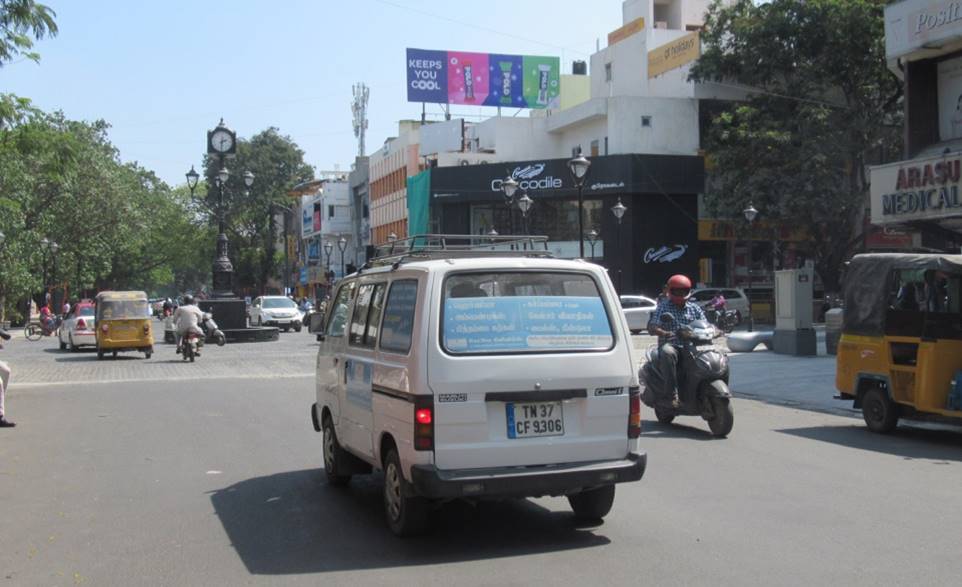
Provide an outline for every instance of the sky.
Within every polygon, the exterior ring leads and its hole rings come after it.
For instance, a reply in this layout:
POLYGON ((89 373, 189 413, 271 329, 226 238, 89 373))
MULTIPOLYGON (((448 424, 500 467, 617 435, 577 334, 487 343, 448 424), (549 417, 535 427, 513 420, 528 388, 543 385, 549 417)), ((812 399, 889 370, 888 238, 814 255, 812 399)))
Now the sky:
MULTIPOLYGON (((208 129, 215 127, 221 117, 245 139, 273 125, 305 151, 305 161, 319 170, 349 170, 357 151, 351 116, 352 85, 363 81, 370 89, 366 152, 371 153, 397 132, 397 120, 420 118, 422 104, 406 102, 405 47, 561 57, 562 73, 570 73, 572 59, 588 60, 597 42, 621 24, 621 0, 486 0, 482 2, 458 0, 278 0, 274 1, 232 0, 133 2, 129 0, 41 0, 55 11, 59 35, 35 43, 41 63, 18 59, 0 68, 0 90, 28 98, 45 111, 62 110, 69 118, 87 120, 105 119, 112 127, 109 135, 124 162, 135 161, 172 185, 182 184, 191 164, 200 168, 208 129)), ((452 114, 472 120, 496 114, 493 108, 452 106, 452 114)), ((428 105, 429 119, 443 116, 439 105, 428 105)))

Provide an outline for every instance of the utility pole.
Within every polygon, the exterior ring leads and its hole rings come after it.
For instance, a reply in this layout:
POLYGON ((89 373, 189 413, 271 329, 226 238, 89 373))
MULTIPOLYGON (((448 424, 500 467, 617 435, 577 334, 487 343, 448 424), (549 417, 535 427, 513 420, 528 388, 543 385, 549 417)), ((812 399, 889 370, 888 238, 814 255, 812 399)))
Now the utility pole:
POLYGON ((362 82, 353 85, 353 101, 351 106, 353 117, 353 127, 355 136, 358 140, 358 156, 362 158, 365 154, 365 137, 368 126, 367 113, 367 107, 369 99, 369 88, 362 82))

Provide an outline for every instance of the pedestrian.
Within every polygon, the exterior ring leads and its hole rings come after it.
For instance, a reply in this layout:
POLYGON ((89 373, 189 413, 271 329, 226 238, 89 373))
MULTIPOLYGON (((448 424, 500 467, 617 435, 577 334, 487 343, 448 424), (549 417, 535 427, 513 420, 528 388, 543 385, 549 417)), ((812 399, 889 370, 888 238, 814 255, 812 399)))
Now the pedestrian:
POLYGON ((67 299, 65 297, 64 302, 62 308, 62 316, 65 317, 70 313, 71 305, 67 299))
MULTIPOLYGON (((16 424, 6 419, 5 414, 5 394, 8 387, 11 375, 11 368, 4 362, 0 360, 0 428, 12 428, 16 424)), ((11 335, 5 330, 0 327, 0 349, 3 349, 3 341, 10 341, 11 335)))

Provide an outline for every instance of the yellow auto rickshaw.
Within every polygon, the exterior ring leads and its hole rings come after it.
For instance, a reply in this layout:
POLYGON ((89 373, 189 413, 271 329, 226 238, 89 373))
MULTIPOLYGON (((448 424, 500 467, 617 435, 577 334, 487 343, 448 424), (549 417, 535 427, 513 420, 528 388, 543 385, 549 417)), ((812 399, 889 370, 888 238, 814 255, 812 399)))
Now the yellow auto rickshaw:
POLYGON ((118 292, 106 291, 97 295, 95 303, 96 319, 96 339, 98 360, 103 359, 105 354, 111 352, 115 358, 118 352, 127 351, 135 351, 144 352, 147 359, 151 357, 153 350, 153 340, 151 313, 146 293, 138 291, 118 292))
POLYGON ((962 425, 962 255, 918 254, 892 254, 859 254, 852 259, 845 276, 843 326, 837 354, 836 386, 842 399, 854 399, 854 407, 861 408, 868 428, 879 433, 892 432, 900 418, 962 425))

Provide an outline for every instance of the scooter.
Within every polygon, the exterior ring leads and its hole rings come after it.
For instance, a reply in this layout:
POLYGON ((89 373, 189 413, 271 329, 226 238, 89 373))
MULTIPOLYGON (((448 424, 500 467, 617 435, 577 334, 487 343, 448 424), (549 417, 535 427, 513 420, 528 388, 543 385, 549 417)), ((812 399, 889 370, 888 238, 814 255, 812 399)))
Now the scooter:
POLYGON ((704 311, 707 319, 710 323, 718 328, 728 335, 740 322, 740 314, 735 310, 726 309, 720 310, 706 307, 704 311))
MULTIPOLYGON (((641 399, 648 406, 654 409, 657 420, 664 424, 671 423, 676 416, 700 416, 707 421, 713 435, 717 437, 726 437, 732 429, 734 416, 730 390, 728 386, 729 366, 727 355, 712 343, 721 334, 705 321, 700 320, 677 328, 679 357, 677 378, 680 406, 672 406, 672 391, 668 389, 657 367, 658 346, 651 346, 646 353, 647 360, 638 374, 643 388, 641 399)), ((670 314, 663 314, 661 320, 663 329, 671 330, 675 320, 670 314)))
POLYGON ((226 345, 226 338, 223 332, 219 330, 217 325, 210 313, 205 313, 200 325, 203 334, 193 332, 189 332, 182 337, 180 351, 184 360, 194 362, 196 357, 200 356, 200 350, 204 345, 205 341, 209 340, 216 343, 219 347, 226 345))

